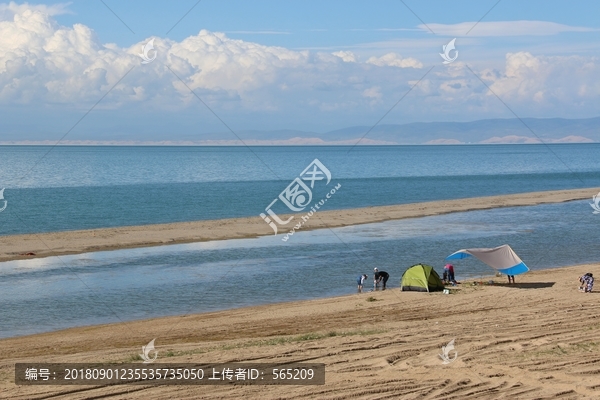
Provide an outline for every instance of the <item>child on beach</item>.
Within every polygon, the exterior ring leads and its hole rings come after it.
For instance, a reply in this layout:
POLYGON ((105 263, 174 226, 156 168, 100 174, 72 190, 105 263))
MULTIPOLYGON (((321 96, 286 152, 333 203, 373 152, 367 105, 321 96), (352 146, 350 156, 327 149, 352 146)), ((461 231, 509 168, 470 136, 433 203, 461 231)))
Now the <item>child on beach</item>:
POLYGON ((358 292, 361 293, 363 288, 364 281, 368 278, 368 275, 364 274, 362 275, 360 275, 357 279, 358 288, 358 292))

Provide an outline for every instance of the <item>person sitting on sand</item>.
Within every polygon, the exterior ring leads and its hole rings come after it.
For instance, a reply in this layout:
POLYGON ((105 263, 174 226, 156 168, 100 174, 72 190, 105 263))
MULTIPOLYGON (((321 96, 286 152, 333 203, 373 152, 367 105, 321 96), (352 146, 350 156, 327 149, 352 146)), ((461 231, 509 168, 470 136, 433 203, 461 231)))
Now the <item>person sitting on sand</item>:
POLYGON ((386 284, 389 278, 389 274, 387 272, 383 271, 379 271, 378 268, 374 268, 374 289, 376 290, 377 288, 379 283, 382 282, 383 286, 382 290, 386 290, 386 284))
POLYGON ((364 274, 362 275, 360 275, 357 279, 358 288, 358 292, 361 293, 363 288, 364 281, 368 278, 368 275, 364 274))

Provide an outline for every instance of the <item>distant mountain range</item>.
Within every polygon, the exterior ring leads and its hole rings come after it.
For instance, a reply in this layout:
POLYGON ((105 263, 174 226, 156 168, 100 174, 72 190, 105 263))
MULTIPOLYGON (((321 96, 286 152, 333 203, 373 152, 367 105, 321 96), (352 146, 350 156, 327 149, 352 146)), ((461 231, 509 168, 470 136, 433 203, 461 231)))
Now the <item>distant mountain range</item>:
MULTIPOLYGON (((540 119, 536 118, 512 119, 491 119, 468 122, 447 122, 413 123, 401 125, 380 125, 374 128, 366 137, 373 140, 394 142, 400 144, 448 144, 471 143, 530 143, 551 142, 600 142, 600 117, 585 119, 566 119, 558 118, 540 119)), ((341 138, 358 137, 368 131, 369 127, 353 127, 329 132, 322 136, 328 140, 340 140, 341 138)))
MULTIPOLYGON (((266 131, 240 131, 235 133, 241 140, 231 140, 231 133, 204 134, 191 140, 113 141, 91 140, 65 140, 60 144, 117 145, 290 145, 353 145, 357 143, 361 145, 410 144, 465 144, 536 143, 583 143, 600 142, 600 117, 584 119, 541 118, 505 119, 490 119, 467 122, 439 122, 378 125, 372 129, 368 126, 355 126, 322 133, 288 130, 266 131)), ((5 141, 0 144, 54 144, 54 141, 5 141)))

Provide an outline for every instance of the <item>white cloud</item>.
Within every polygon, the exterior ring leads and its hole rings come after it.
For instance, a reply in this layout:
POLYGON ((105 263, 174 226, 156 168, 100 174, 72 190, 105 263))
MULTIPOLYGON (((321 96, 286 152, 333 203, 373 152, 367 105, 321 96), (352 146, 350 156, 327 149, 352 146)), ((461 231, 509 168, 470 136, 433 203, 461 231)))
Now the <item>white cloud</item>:
POLYGON ((381 99, 382 95, 380 87, 373 87, 366 89, 361 93, 364 97, 377 100, 381 99))
POLYGON ((214 33, 203 30, 196 36, 191 36, 178 43, 173 43, 168 52, 167 59, 176 65, 177 72, 190 73, 188 77, 190 87, 195 88, 234 90, 242 92, 255 89, 275 81, 281 69, 307 66, 310 54, 306 51, 297 52, 280 47, 266 46, 246 41, 230 39, 224 33, 214 33))
MULTIPOLYGON (((317 108, 323 109, 355 106, 363 91, 373 86, 366 83, 368 71, 361 67, 355 55, 349 51, 339 51, 334 53, 299 51, 229 38, 223 33, 204 30, 179 42, 156 37, 154 43, 158 59, 142 67, 138 54, 149 38, 128 48, 121 48, 113 44, 102 44, 89 27, 79 24, 70 27, 60 26, 49 15, 64 12, 65 6, 40 7, 27 5, 19 6, 12 3, 3 8, 14 13, 12 20, 0 21, 0 102, 23 104, 32 102, 80 104, 85 101, 97 100, 131 69, 131 74, 111 92, 101 107, 113 107, 129 102, 150 101, 170 107, 195 101, 188 88, 193 89, 210 103, 217 102, 224 106, 237 103, 248 109, 277 110, 282 106, 279 97, 282 90, 297 96, 301 93, 345 91, 354 93, 351 100, 345 100, 336 95, 334 99, 319 99, 317 108), (174 76, 169 67, 182 81, 174 76)), ((413 58, 403 59, 393 53, 371 60, 371 64, 382 66, 418 67, 422 64, 413 58)), ((380 74, 382 80, 392 72, 388 71, 380 74)))
POLYGON ((470 22, 466 22, 455 24, 446 24, 430 23, 426 25, 422 24, 417 26, 422 30, 430 32, 429 28, 438 35, 455 36, 463 36, 468 35, 472 37, 499 36, 543 36, 554 35, 565 32, 597 32, 599 29, 572 26, 546 21, 538 21, 521 20, 517 21, 470 22))
POLYGON ((384 55, 380 57, 370 57, 365 63, 372 64, 378 66, 390 66, 404 68, 422 68, 423 64, 417 60, 413 58, 403 58, 399 55, 393 52, 384 55))
POLYGON ((341 58, 344 62, 357 62, 357 58, 353 52, 349 51, 339 51, 332 53, 332 54, 337 57, 341 58))
MULTIPOLYGON (((440 65, 425 77, 422 62, 413 57, 402 58, 398 53, 376 47, 364 56, 367 62, 361 62, 352 51, 300 51, 230 38, 225 34, 203 30, 178 42, 156 36, 154 44, 158 59, 144 66, 138 54, 150 38, 126 48, 111 44, 102 44, 89 27, 79 24, 70 27, 60 26, 49 14, 62 12, 66 7, 18 6, 12 3, 0 9, 15 13, 11 19, 0 21, 0 104, 66 104, 74 108, 87 108, 107 93, 127 72, 132 70, 97 107, 116 108, 128 104, 138 104, 176 111, 199 104, 190 88, 217 112, 224 110, 233 114, 262 112, 261 116, 281 115, 282 125, 292 117, 307 120, 321 113, 329 120, 367 117, 376 119, 387 111, 385 99, 398 99, 415 83, 420 82, 404 101, 387 117, 405 121, 407 116, 414 120, 466 118, 506 117, 507 110, 467 68, 460 60, 444 67, 432 46, 432 56, 440 65)), ((580 112, 587 116, 595 115, 600 97, 600 65, 597 57, 535 55, 528 52, 507 53, 504 61, 479 62, 484 68, 471 67, 519 116, 567 116, 580 112)))
POLYGON ((534 101, 538 103, 571 101, 591 99, 600 97, 600 85, 594 77, 600 74, 599 59, 576 56, 535 56, 527 52, 507 53, 504 73, 484 71, 482 78, 491 82, 490 87, 494 93, 503 98, 508 99, 526 101, 534 101))
POLYGON ((26 2, 22 4, 17 4, 12 1, 9 3, 0 3, 0 20, 11 20, 15 15, 22 14, 27 11, 38 11, 43 14, 51 16, 66 14, 71 14, 72 12, 68 10, 68 6, 72 3, 59 3, 51 5, 37 4, 30 4, 26 2))

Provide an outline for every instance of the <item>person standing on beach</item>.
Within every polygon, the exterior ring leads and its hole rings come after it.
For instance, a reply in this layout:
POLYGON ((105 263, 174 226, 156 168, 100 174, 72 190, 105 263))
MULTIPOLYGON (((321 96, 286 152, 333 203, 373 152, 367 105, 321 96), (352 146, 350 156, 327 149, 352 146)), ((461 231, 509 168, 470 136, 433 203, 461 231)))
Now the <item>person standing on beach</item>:
POLYGON ((513 285, 515 282, 515 280, 514 275, 507 275, 508 277, 508 281, 509 285, 511 282, 511 278, 512 280, 513 285))
POLYGON ((387 272, 383 271, 379 271, 378 268, 374 268, 374 289, 376 290, 378 286, 378 284, 382 281, 383 285, 382 291, 386 289, 386 284, 389 278, 389 274, 387 272))
POLYGON ((368 278, 368 275, 364 274, 362 275, 360 275, 357 279, 358 288, 358 292, 361 293, 363 288, 364 281, 368 278))
POLYGON ((446 276, 448 282, 451 283, 456 283, 454 272, 454 268, 453 265, 449 264, 446 264, 444 268, 444 276, 446 276))

